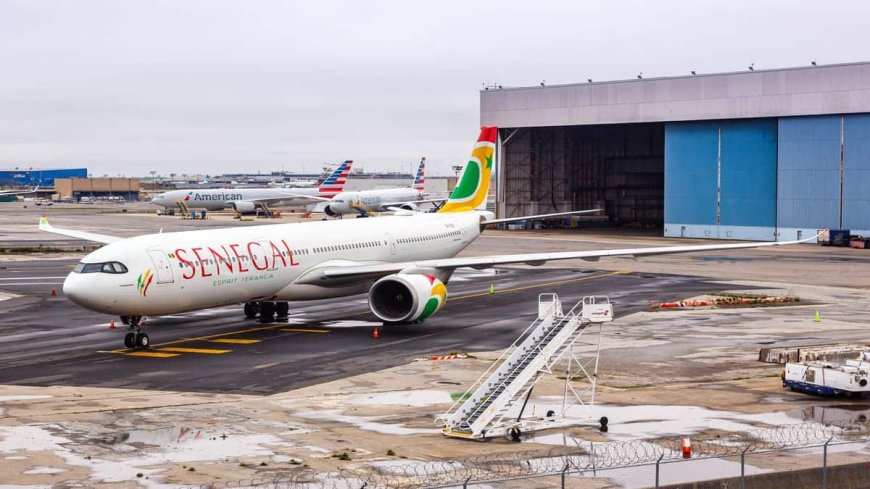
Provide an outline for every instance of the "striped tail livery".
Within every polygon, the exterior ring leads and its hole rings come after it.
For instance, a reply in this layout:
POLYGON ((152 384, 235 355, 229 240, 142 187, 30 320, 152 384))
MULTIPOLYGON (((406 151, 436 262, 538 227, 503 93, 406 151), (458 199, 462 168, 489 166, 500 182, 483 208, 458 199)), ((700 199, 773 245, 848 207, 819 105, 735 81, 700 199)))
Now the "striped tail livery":
POLYGON ((318 189, 319 197, 330 198, 343 191, 345 183, 353 162, 352 160, 346 160, 335 169, 320 185, 318 189))
POLYGON ((425 170, 425 162, 427 158, 423 157, 420 162, 415 178, 412 188, 419 192, 424 192, 425 176, 424 178, 425 170))

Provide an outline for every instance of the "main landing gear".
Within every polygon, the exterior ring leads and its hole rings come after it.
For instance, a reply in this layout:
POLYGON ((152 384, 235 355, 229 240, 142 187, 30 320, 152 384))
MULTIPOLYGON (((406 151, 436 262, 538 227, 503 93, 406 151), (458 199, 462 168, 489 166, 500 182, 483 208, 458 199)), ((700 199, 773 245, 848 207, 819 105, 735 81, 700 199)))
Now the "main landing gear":
POLYGON ((130 348, 148 348, 150 345, 150 340, 147 334, 140 332, 140 323, 143 317, 139 316, 121 316, 122 323, 130 326, 130 331, 125 335, 124 342, 125 347, 130 348))
POLYGON ((252 319, 258 316, 261 322, 269 322, 274 321, 276 317, 279 319, 283 319, 287 317, 289 312, 289 303, 284 301, 275 302, 267 301, 261 301, 257 302, 249 302, 244 304, 244 313, 247 318, 252 319))

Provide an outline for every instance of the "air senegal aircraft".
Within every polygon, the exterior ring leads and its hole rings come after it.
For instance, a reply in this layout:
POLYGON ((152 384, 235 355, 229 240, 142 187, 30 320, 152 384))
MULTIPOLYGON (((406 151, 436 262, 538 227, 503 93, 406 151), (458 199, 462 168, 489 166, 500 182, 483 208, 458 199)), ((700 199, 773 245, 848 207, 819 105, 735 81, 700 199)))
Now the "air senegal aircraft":
POLYGON ((448 282, 455 269, 465 266, 480 269, 507 264, 539 265, 550 260, 576 259, 595 260, 603 256, 635 256, 776 246, 793 242, 685 246, 483 256, 454 258, 490 224, 591 211, 582 211, 496 220, 492 213, 484 210, 491 175, 497 128, 483 127, 457 187, 437 213, 402 212, 376 219, 342 220, 215 229, 144 235, 126 239, 68 229, 53 228, 43 216, 39 226, 41 230, 107 244, 83 258, 66 279, 62 289, 69 299, 87 309, 120 316, 132 328, 125 338, 126 347, 148 347, 150 338, 140 331, 141 318, 243 303, 245 316, 266 319, 287 315, 290 301, 342 297, 367 292, 371 312, 386 323, 410 323, 424 320, 445 306, 448 282))

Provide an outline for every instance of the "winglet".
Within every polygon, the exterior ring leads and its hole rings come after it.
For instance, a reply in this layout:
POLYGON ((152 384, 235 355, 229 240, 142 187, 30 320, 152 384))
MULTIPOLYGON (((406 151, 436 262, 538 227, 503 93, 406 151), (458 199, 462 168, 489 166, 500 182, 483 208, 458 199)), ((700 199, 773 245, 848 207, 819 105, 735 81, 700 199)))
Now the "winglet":
POLYGON ((122 240, 123 238, 112 236, 68 229, 56 228, 50 225, 47 216, 43 215, 40 219, 38 225, 38 230, 46 232, 71 237, 84 240, 107 244, 122 240))

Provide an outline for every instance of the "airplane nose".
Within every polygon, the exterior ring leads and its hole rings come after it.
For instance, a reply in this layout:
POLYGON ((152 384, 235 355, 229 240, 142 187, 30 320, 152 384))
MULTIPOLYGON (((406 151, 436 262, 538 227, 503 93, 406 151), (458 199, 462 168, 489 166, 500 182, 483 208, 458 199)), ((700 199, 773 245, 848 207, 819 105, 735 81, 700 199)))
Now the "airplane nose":
POLYGON ((75 273, 70 273, 64 281, 62 288, 64 294, 68 299, 77 304, 88 309, 102 312, 103 307, 100 307, 99 294, 95 289, 93 284, 86 275, 75 273))

